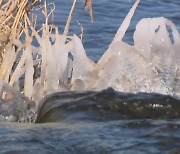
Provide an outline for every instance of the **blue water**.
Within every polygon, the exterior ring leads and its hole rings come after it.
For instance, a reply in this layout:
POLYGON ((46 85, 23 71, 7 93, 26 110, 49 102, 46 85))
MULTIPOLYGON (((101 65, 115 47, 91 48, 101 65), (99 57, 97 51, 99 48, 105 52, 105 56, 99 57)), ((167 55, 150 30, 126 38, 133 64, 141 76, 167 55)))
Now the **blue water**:
MULTIPOLYGON (((63 113, 63 117, 57 117, 58 120, 60 118, 65 119, 64 122, 58 122, 38 124, 3 123, 0 123, 0 153, 15 153, 19 154, 23 153, 40 153, 44 154, 53 153, 69 154, 78 153, 111 153, 115 154, 120 153, 130 154, 135 153, 141 154, 152 153, 180 153, 180 119, 162 118, 152 119, 147 117, 121 119, 100 120, 93 117, 94 122, 92 121, 83 121, 82 115, 86 115, 86 111, 81 114, 76 114, 76 117, 70 116, 72 112, 67 112, 67 118, 65 112, 62 110, 58 110, 63 113), (72 121, 73 117, 77 121, 72 121), (78 119, 82 119, 79 122, 78 119)), ((83 8, 83 0, 78 0, 76 10, 73 15, 72 25, 70 30, 70 34, 80 34, 80 29, 76 21, 78 20, 83 26, 84 30, 83 42, 86 50, 89 57, 96 61, 100 58, 108 46, 121 23, 134 2, 134 0, 93 0, 94 23, 91 23, 89 15, 83 8)), ((132 38, 135 26, 140 19, 146 17, 156 17, 163 16, 173 21, 179 30, 180 32, 180 0, 142 0, 136 11, 124 40, 126 42, 133 44, 132 38)), ((55 16, 54 20, 48 22, 53 23, 59 27, 61 34, 63 31, 64 26, 73 0, 51 0, 56 4, 55 16)), ((39 27, 42 23, 44 18, 38 13, 39 27)), ((74 96, 70 96, 66 101, 71 102, 75 100, 74 96)), ((131 95, 121 97, 131 101, 131 95)), ((101 102, 105 96, 104 94, 97 100, 101 102)), ((109 100, 113 97, 116 101, 116 95, 110 95, 109 100)), ((145 98, 144 94, 143 96, 136 98, 137 102, 141 97, 145 98)), ((60 98, 55 98, 58 100, 53 100, 54 102, 58 102, 60 98)), ((84 108, 80 106, 79 111, 83 110, 84 108)), ((87 113, 92 110, 90 107, 87 113)), ((73 109, 73 105, 68 111, 73 109)), ((76 101, 80 98, 77 96, 76 101)), ((92 100, 87 102, 91 103, 92 100)))
MULTIPOLYGON (((83 43, 88 55, 94 60, 96 61, 100 58, 107 48, 109 43, 111 42, 117 30, 121 24, 124 18, 133 4, 134 0, 93 0, 93 7, 94 21, 95 22, 91 23, 90 18, 88 12, 85 12, 83 8, 83 0, 78 0, 78 4, 74 13, 73 18, 70 34, 80 34, 80 28, 76 21, 79 21, 82 25, 84 29, 84 34, 83 43)), ((124 41, 128 43, 133 44, 133 39, 132 39, 136 24, 140 19, 150 17, 158 17, 163 16, 173 21, 180 31, 180 1, 176 0, 142 0, 139 5, 133 18, 130 26, 125 36, 124 41)), ((54 22, 63 32, 64 25, 67 19, 68 12, 70 9, 70 4, 72 4, 73 0, 61 1, 56 0, 55 3, 56 5, 55 18, 54 22)))

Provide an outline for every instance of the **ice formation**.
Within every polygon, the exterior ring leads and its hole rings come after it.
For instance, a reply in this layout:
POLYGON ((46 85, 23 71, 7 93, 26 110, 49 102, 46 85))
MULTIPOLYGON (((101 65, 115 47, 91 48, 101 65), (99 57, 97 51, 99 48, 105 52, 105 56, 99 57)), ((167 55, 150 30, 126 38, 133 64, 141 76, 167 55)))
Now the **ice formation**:
POLYGON ((179 60, 180 56, 179 52, 180 46, 180 36, 178 31, 174 24, 167 19, 162 17, 158 18, 150 18, 142 19, 137 25, 134 34, 134 47, 122 41, 122 39, 129 26, 131 19, 140 0, 137 0, 122 23, 109 47, 100 60, 96 63, 87 57, 86 53, 81 40, 77 35, 70 36, 59 34, 58 28, 47 24, 47 21, 42 28, 42 35, 40 35, 30 23, 29 26, 32 32, 31 36, 26 32, 26 37, 25 42, 21 42, 21 41, 12 36, 9 41, 4 50, 3 60, 0 67, 1 87, 1 95, 2 99, 8 98, 9 94, 3 91, 3 85, 9 84, 12 88, 21 92, 30 99, 38 103, 45 95, 59 91, 78 90, 78 91, 87 90, 100 90, 111 87, 119 91, 136 93, 137 92, 153 92, 180 96, 180 64, 179 60), (36 39, 40 47, 35 47, 32 43, 32 39, 36 39), (54 28, 55 33, 51 32, 54 28), (71 54, 73 58, 68 55, 71 54))

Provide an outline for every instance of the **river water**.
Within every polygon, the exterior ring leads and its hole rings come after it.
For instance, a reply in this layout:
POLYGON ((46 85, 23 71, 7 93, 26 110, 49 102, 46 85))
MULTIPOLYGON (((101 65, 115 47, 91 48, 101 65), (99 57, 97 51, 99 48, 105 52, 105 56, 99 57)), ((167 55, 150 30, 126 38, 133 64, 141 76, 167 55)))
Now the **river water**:
MULTIPOLYGON (((113 88, 98 92, 72 92, 56 93, 46 97, 41 102, 38 111, 37 119, 35 124, 4 122, 0 122, 0 153, 33 153, 40 153, 44 154, 49 153, 60 153, 64 154, 81 153, 111 153, 115 154, 120 153, 130 154, 135 153, 141 154, 148 153, 167 153, 176 154, 180 153, 180 98, 155 94, 137 93, 139 94, 128 94, 114 91, 113 88)), ((83 11, 83 1, 79 0, 73 17, 72 26, 70 30, 70 34, 80 34, 80 29, 77 20, 83 25, 84 31, 83 41, 86 50, 89 57, 96 61, 100 58, 108 46, 122 21, 131 7, 134 1, 124 0, 93 0, 94 20, 92 24, 87 12, 83 11)), ((173 21, 180 31, 180 0, 142 0, 136 12, 132 22, 123 41, 133 44, 132 36, 135 26, 140 19, 146 17, 156 17, 163 16, 173 21)), ((72 0, 53 0, 56 6, 54 23, 62 32, 72 0)), ((39 14, 39 21, 43 20, 39 14)))

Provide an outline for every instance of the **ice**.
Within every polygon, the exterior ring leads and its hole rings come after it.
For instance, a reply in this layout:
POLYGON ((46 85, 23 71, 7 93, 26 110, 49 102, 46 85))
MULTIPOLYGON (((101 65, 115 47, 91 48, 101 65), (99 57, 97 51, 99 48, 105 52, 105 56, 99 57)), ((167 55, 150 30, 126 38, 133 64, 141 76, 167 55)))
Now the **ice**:
POLYGON ((72 87, 71 88, 72 91, 84 91, 85 90, 85 86, 84 82, 80 79, 76 79, 73 83, 72 87))
POLYGON ((45 94, 48 94, 58 91, 59 83, 58 73, 56 65, 55 57, 54 57, 52 45, 50 43, 48 38, 46 53, 47 58, 46 61, 46 71, 45 82, 44 80, 45 84, 45 94))
POLYGON ((33 62, 32 54, 32 50, 31 46, 27 46, 25 51, 27 55, 27 57, 25 63, 25 76, 24 83, 25 81, 24 86, 24 92, 25 96, 30 97, 28 98, 32 98, 33 88, 33 77, 34 73, 33 62))
POLYGON ((137 50, 145 57, 149 60, 156 69, 164 82, 166 83, 166 85, 172 93, 176 93, 173 90, 174 85, 174 81, 177 75, 177 69, 179 68, 178 59, 179 53, 178 49, 180 46, 179 33, 174 24, 169 20, 163 17, 158 17, 160 18, 149 18, 143 19, 137 24, 135 33, 134 34, 134 45, 137 50), (170 35, 172 32, 172 36, 170 35))
POLYGON ((81 41, 80 38, 78 38, 75 34, 73 37, 74 48, 74 52, 72 52, 72 53, 74 57, 73 62, 73 68, 72 81, 72 85, 77 79, 81 79, 84 85, 85 85, 85 89, 88 89, 88 85, 89 87, 90 85, 93 80, 93 78, 92 71, 94 67, 92 63, 91 63, 89 59, 86 55, 86 53, 83 46, 81 41))
POLYGON ((15 49, 12 45, 12 43, 9 43, 5 48, 4 50, 7 52, 4 52, 3 59, 4 59, 0 67, 0 75, 2 79, 3 77, 4 81, 8 82, 7 81, 9 80, 9 76, 12 68, 13 63, 14 65, 15 57, 14 59, 15 55, 15 49))
POLYGON ((111 54, 111 48, 113 44, 117 41, 121 41, 125 34, 129 26, 131 20, 138 5, 140 1, 141 0, 136 0, 136 1, 133 6, 130 10, 126 17, 125 18, 123 22, 119 28, 116 34, 108 48, 98 62, 98 65, 96 65, 96 70, 98 70, 99 71, 107 61, 111 54))
POLYGON ((149 64, 149 61, 145 58, 133 47, 123 42, 116 42, 113 47, 112 50, 112 55, 108 60, 101 71, 100 71, 98 75, 98 79, 95 86, 95 89, 99 90, 104 89, 108 87, 111 87, 119 91, 128 92, 157 92, 162 91, 160 92, 166 94, 169 92, 158 74, 153 66, 149 64))
MULTIPOLYGON (((56 26, 48 25, 48 17, 46 16, 46 23, 42 25, 41 32, 35 30, 35 28, 30 23, 28 28, 25 26, 25 41, 17 39, 13 34, 8 43, 6 44, 2 58, 2 63, 0 67, 0 89, 1 99, 4 101, 19 97, 26 96, 30 99, 36 102, 36 108, 37 108, 41 99, 47 95, 55 92, 73 90, 73 91, 100 90, 111 87, 118 91, 135 93, 140 92, 152 92, 164 94, 176 95, 180 96, 180 43, 180 35, 175 25, 169 20, 163 17, 153 18, 145 18, 139 21, 134 32, 134 46, 130 45, 122 41, 123 38, 130 24, 132 18, 140 0, 136 0, 133 6, 125 18, 112 41, 107 50, 97 63, 96 63, 87 56, 81 40, 77 35, 68 36, 68 27, 66 27, 64 34, 60 34, 56 26), (39 46, 35 47, 32 43, 35 39, 38 42, 39 46), (28 31, 32 32, 31 37, 28 31)), ((9 102, 9 106, 13 107, 14 103, 9 102)), ((10 119, 14 117, 9 116, 10 119)))
POLYGON ((0 78, 1 90, 0 109, 0 121, 26 122, 32 122, 35 120, 36 114, 36 107, 35 102, 32 101, 27 97, 20 93, 16 90, 10 86, 1 79, 0 78), (4 97, 1 96, 4 94, 4 97))
POLYGON ((54 47, 53 45, 54 49, 54 56, 56 64, 55 63, 56 67, 57 71, 58 69, 57 73, 58 71, 58 77, 61 83, 62 82, 63 82, 64 73, 68 62, 68 53, 67 46, 69 46, 69 42, 68 44, 65 44, 66 40, 66 37, 62 36, 64 35, 59 35, 58 29, 56 29, 55 40, 54 47))

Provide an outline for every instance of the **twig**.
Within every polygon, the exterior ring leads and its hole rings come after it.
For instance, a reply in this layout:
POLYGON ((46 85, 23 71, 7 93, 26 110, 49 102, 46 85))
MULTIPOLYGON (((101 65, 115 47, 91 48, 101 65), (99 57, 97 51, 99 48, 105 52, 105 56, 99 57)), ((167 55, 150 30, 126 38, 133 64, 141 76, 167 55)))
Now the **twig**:
POLYGON ((66 23, 66 24, 63 35, 67 36, 69 31, 70 24, 72 19, 72 15, 74 11, 77 0, 74 0, 71 10, 69 14, 68 19, 66 23))

